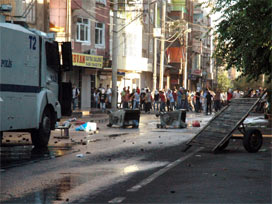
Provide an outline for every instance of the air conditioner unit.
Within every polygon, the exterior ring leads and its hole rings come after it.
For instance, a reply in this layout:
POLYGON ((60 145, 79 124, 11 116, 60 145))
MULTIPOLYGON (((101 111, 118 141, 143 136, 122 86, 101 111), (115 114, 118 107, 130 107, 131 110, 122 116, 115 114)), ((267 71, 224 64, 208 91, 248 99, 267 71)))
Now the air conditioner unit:
POLYGON ((89 52, 89 54, 94 55, 98 54, 97 53, 96 49, 90 49, 89 52))

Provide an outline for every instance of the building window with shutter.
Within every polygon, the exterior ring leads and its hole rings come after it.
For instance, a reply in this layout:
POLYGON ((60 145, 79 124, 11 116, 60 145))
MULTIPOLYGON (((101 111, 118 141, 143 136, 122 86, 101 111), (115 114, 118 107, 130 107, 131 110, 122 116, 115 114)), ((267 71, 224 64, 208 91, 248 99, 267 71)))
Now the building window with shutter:
POLYGON ((96 47, 100 48, 104 48, 105 46, 105 38, 104 40, 105 36, 104 38, 105 34, 105 27, 103 23, 95 23, 95 43, 96 47))
POLYGON ((76 41, 78 42, 87 43, 85 44, 90 44, 90 20, 85 18, 78 17, 77 19, 76 30, 76 41))

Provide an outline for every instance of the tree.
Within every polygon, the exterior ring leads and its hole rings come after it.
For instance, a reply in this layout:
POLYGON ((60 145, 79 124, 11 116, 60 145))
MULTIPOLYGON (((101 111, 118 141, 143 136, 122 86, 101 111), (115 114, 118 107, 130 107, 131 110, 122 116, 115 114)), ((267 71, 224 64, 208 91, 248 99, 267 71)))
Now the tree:
POLYGON ((257 80, 261 74, 265 74, 270 81, 272 78, 271 74, 272 60, 272 5, 271 0, 209 0, 206 2, 210 5, 214 2, 212 12, 221 12, 222 14, 221 18, 215 29, 215 33, 217 43, 214 55, 219 63, 219 65, 226 65, 226 69, 235 68, 242 73, 242 75, 247 77, 248 80, 257 80))
POLYGON ((236 89, 243 90, 247 90, 249 87, 254 89, 258 89, 259 87, 268 88, 272 87, 272 83, 270 80, 270 82, 266 79, 263 80, 262 76, 261 78, 260 76, 258 80, 252 80, 248 81, 246 77, 239 77, 233 81, 233 88, 236 89))
POLYGON ((226 71, 222 71, 218 73, 217 82, 217 90, 218 88, 221 92, 225 92, 230 88, 232 88, 232 84, 230 78, 229 80, 228 75, 226 71))

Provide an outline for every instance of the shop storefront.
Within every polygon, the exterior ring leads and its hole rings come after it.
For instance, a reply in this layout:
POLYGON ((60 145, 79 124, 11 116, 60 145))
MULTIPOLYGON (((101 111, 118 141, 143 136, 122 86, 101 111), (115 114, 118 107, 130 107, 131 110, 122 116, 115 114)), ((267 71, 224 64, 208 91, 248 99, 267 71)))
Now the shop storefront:
POLYGON ((98 70, 102 69, 103 65, 103 56, 90 55, 88 54, 76 53, 72 52, 73 58, 73 71, 71 75, 65 77, 65 81, 70 81, 80 89, 79 108, 83 109, 87 109, 91 107, 92 99, 92 93, 95 87, 97 87, 97 74, 98 70))

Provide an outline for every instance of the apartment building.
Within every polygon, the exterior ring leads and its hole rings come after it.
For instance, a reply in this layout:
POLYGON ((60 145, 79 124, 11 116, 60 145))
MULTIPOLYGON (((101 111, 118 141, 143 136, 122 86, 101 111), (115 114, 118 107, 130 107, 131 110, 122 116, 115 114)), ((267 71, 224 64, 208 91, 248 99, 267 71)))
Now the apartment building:
POLYGON ((192 78, 192 89, 196 89, 197 87, 202 88, 212 88, 213 72, 211 56, 213 51, 211 51, 212 47, 211 34, 208 32, 211 26, 211 20, 208 14, 205 10, 198 6, 198 1, 194 1, 194 20, 192 28, 193 41, 192 48, 192 69, 190 75, 191 80, 192 78))
POLYGON ((172 0, 168 8, 168 19, 169 41, 166 45, 167 49, 167 59, 169 67, 165 69, 165 75, 168 77, 167 82, 167 88, 179 87, 190 88, 192 78, 188 77, 191 71, 192 67, 192 60, 191 56, 192 50, 192 38, 191 29, 193 21, 193 1, 189 0, 172 0))
MULTIPOLYGON (((148 30, 150 29, 148 23, 150 19, 148 15, 148 6, 147 1, 120 1, 118 12, 118 22, 117 35, 118 43, 117 66, 118 70, 117 83, 119 93, 122 89, 129 86, 131 91, 137 87, 142 88, 147 88, 152 89, 152 55, 150 51, 150 46, 152 46, 152 42, 147 42, 150 38, 148 30)), ((110 37, 110 42, 112 42, 112 31, 113 27, 111 26, 110 37)), ((107 77, 108 81, 112 79, 110 76, 107 77)), ((112 25, 112 21, 111 19, 111 25, 112 25)))

